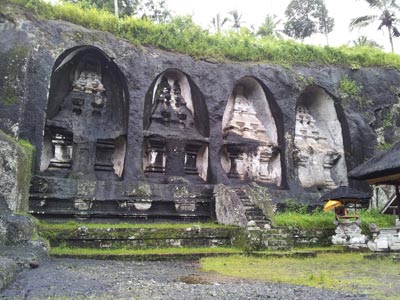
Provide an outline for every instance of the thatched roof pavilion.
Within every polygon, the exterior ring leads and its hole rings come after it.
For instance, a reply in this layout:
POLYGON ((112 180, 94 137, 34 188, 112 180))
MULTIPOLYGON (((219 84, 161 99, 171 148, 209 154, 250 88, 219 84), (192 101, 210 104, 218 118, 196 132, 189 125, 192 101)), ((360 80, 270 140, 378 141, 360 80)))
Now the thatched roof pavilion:
POLYGON ((370 159, 349 172, 349 178, 354 179, 363 180, 367 180, 369 184, 379 184, 396 185, 400 185, 400 142, 398 142, 388 150, 375 156, 370 159))
POLYGON ((339 186, 339 187, 322 195, 319 199, 321 202, 332 200, 337 200, 343 202, 350 202, 365 203, 366 201, 367 205, 370 198, 369 194, 362 192, 346 186, 339 186))

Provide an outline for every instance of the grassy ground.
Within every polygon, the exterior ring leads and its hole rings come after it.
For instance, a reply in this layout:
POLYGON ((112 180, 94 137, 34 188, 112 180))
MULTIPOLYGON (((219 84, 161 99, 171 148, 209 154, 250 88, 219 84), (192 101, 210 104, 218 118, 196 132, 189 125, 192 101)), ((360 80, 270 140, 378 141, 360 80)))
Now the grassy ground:
POLYGON ((236 255, 235 256, 214 258, 205 258, 201 259, 201 264, 203 271, 213 272, 234 277, 280 283, 285 283, 330 289, 336 291, 347 292, 355 294, 366 294, 372 299, 389 300, 400 299, 400 272, 399 264, 394 263, 390 258, 378 260, 367 260, 363 258, 363 254, 357 253, 334 254, 330 253, 320 254, 315 258, 255 258, 236 255))

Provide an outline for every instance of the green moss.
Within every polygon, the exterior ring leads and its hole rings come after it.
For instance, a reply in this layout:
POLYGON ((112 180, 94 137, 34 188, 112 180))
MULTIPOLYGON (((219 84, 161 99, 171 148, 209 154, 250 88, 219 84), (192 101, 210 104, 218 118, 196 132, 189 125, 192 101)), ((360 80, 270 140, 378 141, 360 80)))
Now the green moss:
POLYGON ((28 141, 24 140, 19 140, 18 145, 19 145, 20 153, 18 161, 17 187, 21 196, 22 201, 20 209, 23 211, 28 211, 29 204, 28 203, 30 182, 32 173, 33 161, 34 154, 35 148, 28 141))
POLYGON ((28 142, 24 140, 17 141, 17 140, 0 130, 0 134, 1 138, 6 140, 12 145, 15 150, 16 157, 10 158, 8 159, 15 159, 17 162, 16 174, 17 176, 16 181, 17 195, 17 199, 14 200, 18 202, 17 209, 21 212, 28 212, 28 200, 30 183, 33 161, 34 147, 28 142))
POLYGON ((18 91, 19 72, 24 64, 29 51, 28 48, 22 46, 20 47, 15 47, 11 49, 5 53, 0 53, 0 86, 4 87, 0 91, 0 104, 4 105, 9 106, 17 104, 19 100, 18 91))
POLYGON ((107 223, 90 223, 78 222, 72 221, 64 223, 49 223, 42 220, 38 226, 42 229, 73 230, 77 229, 79 227, 84 226, 88 228, 97 229, 103 228, 104 229, 112 228, 119 229, 117 228, 136 229, 183 229, 196 227, 203 228, 237 228, 234 226, 229 226, 213 223, 212 222, 206 223, 146 223, 142 224, 138 223, 117 223, 113 224, 107 223))
POLYGON ((169 248, 140 249, 127 249, 123 248, 117 249, 103 249, 81 248, 69 248, 63 245, 59 247, 53 247, 50 251, 50 255, 84 255, 91 256, 112 255, 116 256, 131 255, 150 255, 173 254, 186 254, 209 253, 239 253, 242 251, 240 249, 227 247, 205 247, 187 248, 183 247, 169 248))

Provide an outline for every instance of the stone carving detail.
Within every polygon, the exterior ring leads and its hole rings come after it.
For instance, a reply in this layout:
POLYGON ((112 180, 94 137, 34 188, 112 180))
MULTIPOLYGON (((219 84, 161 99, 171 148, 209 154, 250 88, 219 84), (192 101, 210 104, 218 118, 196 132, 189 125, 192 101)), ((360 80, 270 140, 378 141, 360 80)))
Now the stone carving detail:
POLYGON ((373 235, 373 240, 369 241, 367 245, 370 250, 375 252, 400 251, 400 223, 399 219, 396 219, 396 226, 391 228, 385 228, 379 229, 374 223, 373 230, 370 224, 370 230, 373 235))
POLYGON ((303 105, 298 105, 296 111, 295 147, 293 153, 293 159, 297 172, 298 178, 304 187, 312 187, 316 186, 321 187, 326 187, 332 189, 337 187, 336 183, 332 180, 331 170, 342 156, 338 149, 336 149, 329 144, 326 137, 322 136, 317 126, 316 121, 313 117, 303 105))
POLYGON ((146 151, 145 149, 144 166, 145 172, 161 173, 165 173, 166 159, 165 151, 166 152, 165 146, 165 142, 161 141, 154 140, 150 140, 148 144, 146 151))
POLYGON ((227 124, 223 129, 225 138, 227 139, 226 150, 222 159, 225 170, 230 178, 234 178, 256 180, 274 183, 279 183, 280 179, 280 168, 276 169, 274 166, 280 159, 279 147, 271 138, 268 134, 267 130, 257 115, 256 109, 253 104, 244 94, 244 87, 241 85, 237 85, 234 91, 235 95, 233 102, 233 109, 227 124), (242 139, 239 142, 238 137, 242 139))
POLYGON ((100 54, 93 51, 80 55, 68 55, 52 75, 52 84, 50 91, 47 120, 43 146, 41 170, 51 172, 52 176, 65 176, 65 172, 72 173, 81 178, 90 179, 115 179, 122 176, 123 172, 126 149, 126 123, 123 106, 125 94, 123 90, 122 82, 117 81, 116 70, 108 65, 106 66, 100 54), (59 91, 56 82, 63 82, 59 91), (69 63, 65 63, 66 58, 70 59, 69 63), (69 85, 64 83, 70 78, 69 85))
MULTIPOLYGON (((187 76, 175 69, 171 69, 163 73, 156 82, 154 87, 152 101, 152 108, 147 111, 149 114, 148 118, 149 122, 144 124, 145 132, 143 163, 146 176, 157 181, 165 180, 164 175, 169 176, 189 177, 193 180, 203 179, 207 181, 208 151, 203 147, 207 147, 207 140, 203 134, 198 129, 195 124, 195 118, 193 96, 192 91, 187 76), (162 174, 162 176, 156 174, 162 174)), ((197 101, 201 101, 197 94, 197 101)), ((201 113, 197 113, 198 118, 201 113)), ((148 97, 146 101, 150 100, 148 97)))
POLYGON ((355 221, 342 220, 340 221, 334 221, 337 226, 335 230, 335 234, 332 238, 332 243, 335 245, 340 245, 347 246, 351 248, 366 248, 368 240, 366 236, 361 233, 361 223, 359 220, 355 221))
POLYGON ((55 133, 52 137, 51 143, 53 147, 52 157, 50 161, 49 167, 51 168, 70 169, 72 160, 73 149, 72 144, 72 135, 57 133, 55 133))
POLYGON ((192 113, 187 107, 187 105, 181 93, 181 88, 179 83, 176 79, 172 86, 169 84, 167 78, 163 78, 160 84, 159 88, 162 87, 161 92, 157 97, 155 106, 152 113, 151 120, 153 122, 160 123, 167 127, 171 126, 178 127, 182 129, 194 127, 194 121, 192 113))

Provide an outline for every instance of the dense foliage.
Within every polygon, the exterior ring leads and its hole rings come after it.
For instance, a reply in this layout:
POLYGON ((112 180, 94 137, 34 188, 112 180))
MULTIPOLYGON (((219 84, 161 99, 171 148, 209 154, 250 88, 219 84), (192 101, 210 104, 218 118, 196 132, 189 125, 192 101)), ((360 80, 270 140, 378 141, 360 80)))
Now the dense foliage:
MULTIPOLYGON (((1 5, 5 7, 6 3, 16 4, 42 18, 68 21, 89 28, 110 32, 135 44, 150 45, 164 49, 190 55, 196 58, 211 58, 219 60, 252 61, 262 61, 286 65, 313 62, 321 64, 346 65, 353 68, 373 66, 400 68, 400 56, 393 54, 387 54, 380 50, 367 47, 353 47, 343 46, 338 48, 328 47, 321 47, 302 44, 289 40, 276 39, 272 37, 264 38, 257 38, 251 32, 244 30, 212 34, 195 24, 190 17, 175 17, 165 24, 156 24, 147 19, 136 18, 132 17, 116 18, 111 12, 94 8, 86 8, 76 4, 64 3, 53 6, 40 0, 4 0, 1 5)), ((16 13, 17 9, 13 6, 12 13, 16 13)), ((3 13, 8 10, 0 9, 3 13)))
POLYGON ((284 32, 288 35, 302 40, 316 33, 322 33, 327 36, 333 29, 334 25, 334 19, 328 16, 328 12, 324 3, 323 0, 292 0, 289 4, 285 12, 285 14, 288 19, 285 25, 284 32))

